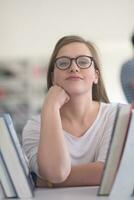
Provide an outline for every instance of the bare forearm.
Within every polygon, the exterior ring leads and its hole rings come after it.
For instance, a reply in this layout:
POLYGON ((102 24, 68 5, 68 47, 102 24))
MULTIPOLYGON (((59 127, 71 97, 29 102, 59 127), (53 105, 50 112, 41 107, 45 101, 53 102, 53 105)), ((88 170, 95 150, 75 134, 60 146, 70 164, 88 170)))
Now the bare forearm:
POLYGON ((59 184, 55 184, 55 186, 59 187, 78 186, 90 186, 99 185, 100 183, 101 177, 103 170, 103 168, 104 164, 100 162, 96 162, 96 163, 87 164, 83 165, 75 166, 72 167, 71 172, 67 179, 63 182, 59 184))
MULTIPOLYGON (((68 177, 64 182, 58 184, 54 184, 54 187, 66 187, 83 186, 92 186, 99 185, 100 183, 101 178, 104 166, 104 163, 100 162, 95 162, 97 163, 85 164, 86 165, 73 166, 71 169, 70 175, 68 177)), ((37 184, 38 187, 47 187, 47 184, 43 181, 38 179, 37 184)))
POLYGON ((70 172, 71 164, 69 155, 66 144, 65 145, 64 137, 62 129, 61 121, 60 117, 59 110, 57 110, 53 107, 54 108, 48 108, 41 111, 45 113, 45 117, 43 113, 42 115, 41 122, 41 132, 39 148, 38 153, 38 160, 40 172, 44 177, 53 182, 60 182, 66 179, 66 178, 70 172))

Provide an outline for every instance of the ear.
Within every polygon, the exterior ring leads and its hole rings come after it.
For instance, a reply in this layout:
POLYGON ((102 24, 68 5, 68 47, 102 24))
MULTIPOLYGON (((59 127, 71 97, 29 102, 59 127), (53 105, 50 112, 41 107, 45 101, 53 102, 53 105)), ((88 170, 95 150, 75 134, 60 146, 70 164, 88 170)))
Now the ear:
POLYGON ((99 79, 99 71, 97 70, 95 70, 95 75, 94 84, 97 84, 99 79))

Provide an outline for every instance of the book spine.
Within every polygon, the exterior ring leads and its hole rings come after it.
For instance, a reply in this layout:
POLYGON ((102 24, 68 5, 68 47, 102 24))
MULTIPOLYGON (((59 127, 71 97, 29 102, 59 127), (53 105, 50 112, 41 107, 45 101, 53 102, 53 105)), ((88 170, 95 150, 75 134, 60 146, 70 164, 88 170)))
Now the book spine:
POLYGON ((16 199, 17 195, 17 194, 14 186, 9 172, 7 168, 6 164, 4 160, 4 158, 1 152, 0 155, 0 175, 1 185, 5 194, 5 195, 7 198, 11 198, 15 197, 16 199))
POLYGON ((3 189, 1 182, 0 184, 0 199, 5 199, 6 197, 4 190, 4 187, 3 189))
POLYGON ((134 150, 134 109, 133 112, 130 122, 130 124, 128 130, 128 135, 126 139, 126 141, 122 158, 120 164, 118 172, 112 189, 111 196, 113 198, 118 197, 126 197, 131 195, 133 191, 134 187, 134 175, 133 171, 134 167, 134 158, 133 154, 134 150))
MULTIPOLYGON (((15 178, 16 180, 15 173, 11 173, 13 172, 12 164, 10 163, 9 162, 8 157, 8 153, 7 151, 5 152, 7 156, 6 158, 6 162, 9 172, 10 170, 12 180, 14 183, 15 188, 17 192, 17 196, 21 198, 21 197, 25 197, 27 196, 32 197, 34 193, 33 194, 34 185, 31 178, 30 177, 30 173, 27 172, 24 166, 24 162, 26 162, 23 158, 23 162, 20 155, 21 154, 22 156, 23 152, 21 150, 21 146, 18 152, 18 149, 16 143, 19 144, 19 141, 17 137, 17 132, 16 134, 14 127, 10 126, 11 124, 11 119, 10 121, 6 118, 4 117, 2 120, 2 126, 5 130, 6 135, 5 136, 6 140, 7 139, 10 149, 9 155, 10 157, 12 153, 17 165, 17 170, 19 170, 21 174, 23 181, 25 181, 25 187, 19 186, 21 185, 17 185, 17 182, 14 182, 15 178), (21 191, 25 189, 27 193, 27 195, 25 192, 24 196, 21 191), (16 139, 14 136, 12 135, 16 135, 16 139), (14 131, 12 131, 13 129, 14 131)), ((3 144, 3 149, 5 149, 3 144)))
POLYGON ((8 130, 10 134, 11 139, 13 143, 17 154, 22 167, 25 175, 26 177, 31 190, 32 191, 34 187, 34 183, 30 173, 29 168, 27 157, 25 155, 24 151, 22 149, 18 138, 17 135, 16 131, 15 131, 12 119, 9 114, 4 114, 4 120, 8 129, 8 130))
POLYGON ((22 164, 27 175, 29 174, 29 169, 28 164, 29 166, 27 158, 22 148, 21 147, 19 139, 18 139, 16 131, 15 131, 12 119, 9 114, 4 114, 4 119, 9 132, 15 147, 20 159, 20 161, 22 164))

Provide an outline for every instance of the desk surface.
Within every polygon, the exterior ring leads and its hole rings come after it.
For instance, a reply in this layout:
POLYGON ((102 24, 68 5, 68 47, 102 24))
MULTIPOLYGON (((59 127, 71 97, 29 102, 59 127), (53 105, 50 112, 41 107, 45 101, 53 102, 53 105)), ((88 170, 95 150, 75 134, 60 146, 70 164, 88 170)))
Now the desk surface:
MULTIPOLYGON (((72 188, 51 188, 49 189, 45 188, 39 189, 35 189, 35 195, 33 199, 25 199, 28 200, 120 200, 118 199, 125 200, 134 200, 134 197, 125 197, 121 198, 117 197, 105 197, 97 196, 98 187, 74 187, 72 188)), ((15 198, 14 200, 16 200, 15 198)))
POLYGON ((35 192, 35 199, 38 200, 72 200, 120 200, 118 199, 127 200, 134 200, 134 196, 133 199, 130 195, 130 197, 123 197, 119 198, 119 196, 117 197, 105 197, 97 196, 98 188, 99 187, 75 187, 71 188, 59 188, 41 189, 36 189, 35 192))
POLYGON ((92 199, 92 200, 96 199, 97 189, 97 187, 76 187, 72 188, 59 188, 41 189, 37 189, 35 193, 35 198, 39 200, 44 200, 42 199, 46 200, 45 199, 46 196, 46 199, 53 200, 88 200, 92 199))

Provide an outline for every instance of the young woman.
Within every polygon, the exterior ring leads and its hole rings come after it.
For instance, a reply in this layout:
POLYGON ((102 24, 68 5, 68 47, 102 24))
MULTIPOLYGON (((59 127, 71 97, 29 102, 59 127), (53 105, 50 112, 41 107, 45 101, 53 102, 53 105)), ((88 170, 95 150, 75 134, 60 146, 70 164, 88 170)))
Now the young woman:
POLYGON ((61 187, 74 186, 99 185, 104 166, 105 161, 110 139, 116 108, 115 104, 110 104, 104 88, 97 53, 92 43, 78 36, 67 36, 60 39, 56 45, 50 60, 47 79, 48 91, 43 104, 41 112, 41 116, 37 116, 30 120, 28 122, 23 131, 23 146, 30 163, 30 169, 37 174, 37 185, 42 187, 49 186, 61 187))

